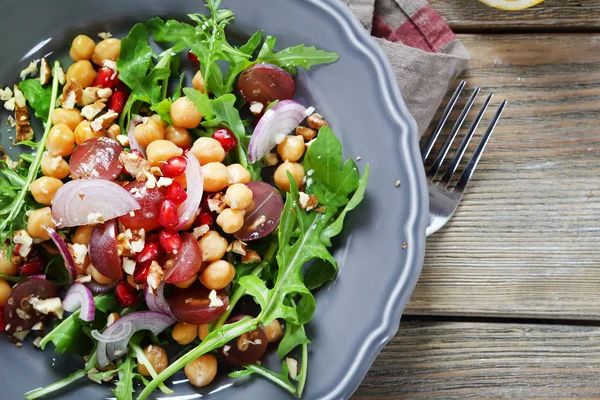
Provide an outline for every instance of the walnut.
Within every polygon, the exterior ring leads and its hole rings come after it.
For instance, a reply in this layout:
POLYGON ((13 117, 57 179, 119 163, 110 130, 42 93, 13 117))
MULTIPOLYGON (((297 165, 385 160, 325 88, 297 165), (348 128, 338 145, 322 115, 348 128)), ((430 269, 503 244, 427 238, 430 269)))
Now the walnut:
POLYGON ((235 241, 231 242, 227 249, 227 252, 231 252, 237 254, 239 254, 243 256, 247 254, 246 249, 247 244, 245 242, 238 240, 233 240, 235 241))
POLYGON ((56 69, 57 78, 60 84, 63 85, 66 83, 66 77, 64 71, 60 65, 58 65, 56 69))
POLYGON ((88 105, 86 105, 81 111, 81 115, 90 121, 94 119, 106 106, 105 102, 97 101, 92 104, 88 105))
POLYGON ((309 211, 313 209, 318 206, 318 198, 314 195, 307 195, 307 194, 303 192, 299 192, 299 203, 300 207, 301 207, 307 211, 309 211))
POLYGON ((296 135, 299 135, 303 137, 305 141, 309 141, 313 139, 317 136, 317 131, 314 129, 307 127, 300 126, 296 127, 296 135))
POLYGON ((30 123, 30 116, 29 111, 27 107, 25 98, 23 94, 16 84, 14 86, 15 106, 16 134, 15 143, 34 139, 33 138, 34 133, 30 123))
POLYGON ((27 77, 31 75, 31 76, 35 75, 38 71, 38 66, 39 60, 35 60, 31 62, 30 62, 27 67, 20 72, 20 79, 24 81, 27 77))
POLYGON ((83 94, 83 89, 79 83, 75 80, 70 79, 66 84, 63 89, 62 95, 59 97, 59 101, 62 107, 66 109, 73 109, 77 103, 81 101, 83 94))
POLYGON ((107 113, 95 119, 90 125, 90 126, 95 133, 104 129, 108 129, 112 124, 114 120, 118 117, 118 113, 110 110, 107 113))
POLYGON ((278 164, 280 162, 276 153, 267 153, 263 158, 263 162, 266 167, 274 166, 278 164))
POLYGON ((12 90, 8 87, 4 88, 6 89, 1 89, 0 87, 0 101, 7 101, 13 98, 13 94, 12 90))
POLYGON ((83 90, 82 95, 80 99, 77 101, 77 105, 82 106, 86 106, 95 102, 100 99, 98 92, 100 88, 96 87, 88 87, 84 89, 83 90))
POLYGON ((119 160, 122 164, 128 173, 135 177, 144 171, 150 171, 151 165, 147 160, 133 153, 121 152, 119 156, 119 160))
POLYGON ((152 261, 149 271, 147 279, 149 286, 153 289, 157 289, 163 279, 164 273, 162 268, 156 261, 152 261))
POLYGON ((261 261, 261 258, 256 251, 247 249, 246 254, 242 256, 241 261, 242 259, 242 263, 257 263, 261 261))
POLYGON ((214 197, 210 198, 207 200, 208 206, 210 211, 213 212, 221 213, 227 206, 227 204, 222 200, 223 196, 222 193, 216 193, 214 197))
POLYGON ((206 234, 210 229, 211 228, 207 225, 205 224, 194 228, 192 233, 193 237, 197 240, 206 234))
POLYGON ((39 79, 41 84, 44 85, 48 84, 50 82, 52 75, 52 71, 50 66, 46 58, 42 58, 41 61, 40 73, 40 77, 39 79))
POLYGON ((320 115, 316 113, 314 113, 307 118, 307 124, 308 124, 310 128, 317 129, 317 130, 325 126, 329 126, 328 122, 320 115))

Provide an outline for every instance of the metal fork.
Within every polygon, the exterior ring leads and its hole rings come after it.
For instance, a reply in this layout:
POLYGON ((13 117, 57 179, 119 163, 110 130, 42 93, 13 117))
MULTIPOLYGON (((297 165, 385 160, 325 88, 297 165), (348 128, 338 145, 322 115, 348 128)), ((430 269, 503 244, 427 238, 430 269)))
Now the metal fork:
MULTIPOLYGON (((507 104, 506 99, 502 102, 491 122, 454 188, 449 188, 449 184, 453 175, 456 171, 465 153, 469 143, 478 127, 493 97, 493 93, 490 93, 465 136, 450 164, 439 182, 433 182, 454 140, 459 132, 479 93, 481 88, 475 89, 454 125, 427 173, 428 186, 430 202, 429 219, 426 236, 433 234, 443 227, 452 216, 460 203, 467 185, 475 170, 489 140, 507 104)), ((421 152, 423 163, 428 158, 455 105, 465 86, 467 81, 462 81, 452 96, 435 128, 422 147, 421 152)))

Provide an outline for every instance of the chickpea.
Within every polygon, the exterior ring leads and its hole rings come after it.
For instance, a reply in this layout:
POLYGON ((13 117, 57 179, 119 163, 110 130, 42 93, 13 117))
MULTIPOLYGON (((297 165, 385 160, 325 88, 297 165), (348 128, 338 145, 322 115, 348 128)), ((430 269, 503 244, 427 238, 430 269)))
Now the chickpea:
POLYGON ((183 282, 182 282, 175 284, 175 286, 181 289, 185 289, 189 287, 196 281, 197 277, 195 274, 193 277, 183 282))
POLYGON ((13 263, 8 260, 7 254, 7 250, 5 249, 1 249, 0 252, 0 274, 12 276, 14 276, 18 274, 18 264, 13 263))
POLYGON ((79 124, 75 130, 74 134, 75 144, 80 145, 90 139, 104 136, 104 132, 100 131, 95 132, 91 127, 91 121, 84 120, 79 124))
MULTIPOLYGON (((148 345, 143 351, 146 357, 157 374, 161 373, 168 365, 168 359, 167 354, 164 348, 160 346, 156 345, 148 345)), ((138 373, 144 376, 152 376, 146 367, 138 361, 137 367, 138 373)))
POLYGON ((58 179, 50 177, 41 177, 31 183, 29 188, 32 195, 36 201, 44 205, 51 205, 53 199, 55 195, 59 188, 63 186, 62 181, 58 179))
POLYGON ((202 166, 202 172, 204 179, 204 191, 209 192, 217 192, 227 187, 228 181, 228 174, 227 169, 223 163, 217 162, 211 162, 202 166))
POLYGON ((202 387, 211 383, 214 379, 217 373, 217 360, 215 356, 211 354, 205 354, 193 360, 187 364, 184 369, 185 374, 191 384, 198 387, 202 387))
POLYGON ((237 183, 232 185, 228 188, 224 197, 224 200, 228 206, 235 210, 243 210, 250 206, 252 202, 253 198, 253 194, 252 190, 245 185, 246 184, 237 183))
POLYGON ((232 264, 224 260, 217 260, 208 265, 208 266, 200 276, 200 282, 206 287, 211 290, 220 290, 224 288, 234 279, 236 271, 232 264))
POLYGON ((290 188, 290 183, 286 171, 290 172, 297 186, 300 187, 303 181, 304 177, 304 170, 301 164, 297 163, 292 163, 288 161, 284 161, 276 170, 274 176, 274 180, 276 184, 279 189, 285 192, 289 192, 290 188))
POLYGON ((85 35, 78 35, 73 41, 70 50, 70 57, 75 61, 85 60, 89 60, 92 58, 96 45, 93 39, 85 35))
POLYGON ((205 165, 212 162, 222 162, 224 159, 226 154, 220 142, 215 139, 206 137, 201 137, 195 141, 191 149, 192 154, 196 157, 201 165, 205 165))
POLYGON ((92 60, 95 64, 101 67, 104 65, 104 61, 109 60, 113 61, 117 61, 120 53, 120 47, 121 43, 119 39, 114 38, 110 38, 104 40, 97 44, 93 53, 92 60))
POLYGON ((66 73, 66 81, 75 80, 84 88, 91 86, 97 74, 92 65, 89 61, 85 60, 81 60, 76 62, 69 67, 66 73))
POLYGON ((87 246, 89 242, 91 234, 95 226, 89 225, 78 226, 74 233, 71 239, 73 243, 78 244, 83 244, 87 246))
POLYGON ((269 343, 273 343, 278 341, 282 339, 284 335, 280 322, 276 319, 269 324, 264 327, 265 332, 269 343))
POLYGON ((217 231, 211 230, 199 239, 199 244, 202 255, 202 260, 208 262, 219 260, 225 255, 228 245, 227 240, 221 236, 217 231))
POLYGON ((232 185, 238 183, 245 184, 251 182, 251 176, 249 171, 244 168, 241 164, 231 164, 227 166, 228 176, 228 185, 232 185))
POLYGON ((0 307, 4 307, 5 304, 9 296, 11 291, 11 287, 5 280, 1 279, 0 280, 0 307))
POLYGON ((172 125, 165 128, 165 139, 171 141, 177 146, 183 149, 189 149, 192 145, 192 139, 190 135, 186 129, 178 127, 172 125))
POLYGON ((172 336, 175 341, 182 345, 186 345, 194 341, 198 334, 198 326, 196 325, 188 324, 183 322, 179 322, 172 328, 172 336))
POLYGON ((46 147, 50 154, 54 156, 63 156, 61 157, 69 156, 74 151, 75 145, 75 139, 73 131, 65 124, 58 124, 60 125, 53 126, 48 135, 46 147))
POLYGON ((209 330, 209 325, 207 324, 202 324, 198 326, 198 330, 199 330, 198 336, 201 341, 205 339, 208 335, 210 333, 209 330))
POLYGON ((49 240, 50 236, 46 230, 46 228, 50 228, 55 229, 56 227, 52 217, 52 213, 50 207, 47 207, 36 210, 30 214, 27 225, 27 231, 29 235, 33 238, 38 238, 44 240, 49 240))
POLYGON ((153 119, 148 119, 147 121, 141 124, 137 125, 134 129, 134 136, 137 142, 143 147, 147 147, 153 142, 157 140, 164 140, 165 131, 164 126, 160 122, 153 119))
POLYGON ((76 108, 72 109, 57 108, 52 111, 51 118, 53 125, 66 124, 73 132, 77 127, 84 119, 81 115, 80 111, 76 108))
POLYGON ((175 144, 167 140, 156 140, 151 143, 146 149, 147 158, 153 166, 161 166, 169 159, 176 156, 180 156, 183 154, 183 150, 175 145, 175 144))
POLYGON ((170 111, 174 126, 176 126, 190 129, 195 128, 199 125, 203 117, 198 110, 192 101, 184 96, 176 100, 171 106, 170 111))
POLYGON ((59 179, 63 179, 67 177, 70 173, 70 169, 68 164, 61 156, 54 157, 47 151, 45 151, 42 156, 41 165, 41 170, 43 175, 59 179))
POLYGON ((91 264, 89 264, 87 269, 92 277, 97 283, 102 284, 110 284, 114 282, 114 280, 107 277, 103 275, 91 264))
POLYGON ((107 136, 114 140, 121 134, 121 129, 119 125, 117 124, 112 124, 107 130, 107 136))
POLYGON ((194 88, 202 93, 205 93, 205 81, 200 70, 193 77, 192 85, 194 88))
POLYGON ((294 136, 287 136, 277 147, 277 151, 283 161, 287 161, 294 162, 300 159, 304 153, 306 147, 304 141, 303 137, 298 135, 294 136))
POLYGON ((221 212, 218 216, 216 220, 217 223, 222 229, 225 233, 232 234, 238 231, 242 228, 244 224, 244 220, 245 210, 240 210, 228 208, 221 212))

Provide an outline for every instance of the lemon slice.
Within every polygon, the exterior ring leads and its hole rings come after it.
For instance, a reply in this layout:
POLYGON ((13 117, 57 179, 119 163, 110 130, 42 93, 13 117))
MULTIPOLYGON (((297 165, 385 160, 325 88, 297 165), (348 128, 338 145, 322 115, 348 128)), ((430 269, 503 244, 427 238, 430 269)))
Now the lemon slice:
POLYGON ((531 7, 543 2, 545 0, 478 0, 481 2, 489 6, 500 9, 512 11, 521 10, 531 7))

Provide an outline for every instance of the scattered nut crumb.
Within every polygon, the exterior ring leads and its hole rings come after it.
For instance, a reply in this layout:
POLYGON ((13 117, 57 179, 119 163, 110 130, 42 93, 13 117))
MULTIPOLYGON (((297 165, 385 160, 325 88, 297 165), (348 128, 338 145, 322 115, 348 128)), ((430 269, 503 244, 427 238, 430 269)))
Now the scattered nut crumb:
POLYGON ((361 156, 357 156, 356 159, 356 161, 359 161, 363 158, 361 156))
POLYGON ((402 245, 402 249, 406 249, 408 246, 408 244, 405 240, 402 245))
POLYGON ((261 258, 256 251, 248 249, 247 248, 246 253, 246 254, 242 256, 241 261, 242 259, 242 263, 256 263, 261 261, 261 258))
POLYGON ((19 74, 21 80, 25 80, 28 76, 32 76, 36 74, 38 71, 38 64, 40 60, 35 60, 31 62, 30 62, 28 66, 20 72, 20 76, 19 74))
POLYGON ((399 187, 401 183, 400 184, 400 180, 396 180, 394 184, 395 187, 399 187))
POLYGON ((40 75, 39 79, 41 84, 44 85, 48 84, 50 82, 52 75, 52 71, 50 66, 48 62, 44 56, 41 60, 40 75))
POLYGON ((104 40, 108 39, 114 36, 109 32, 100 32, 96 35, 100 38, 104 40))

